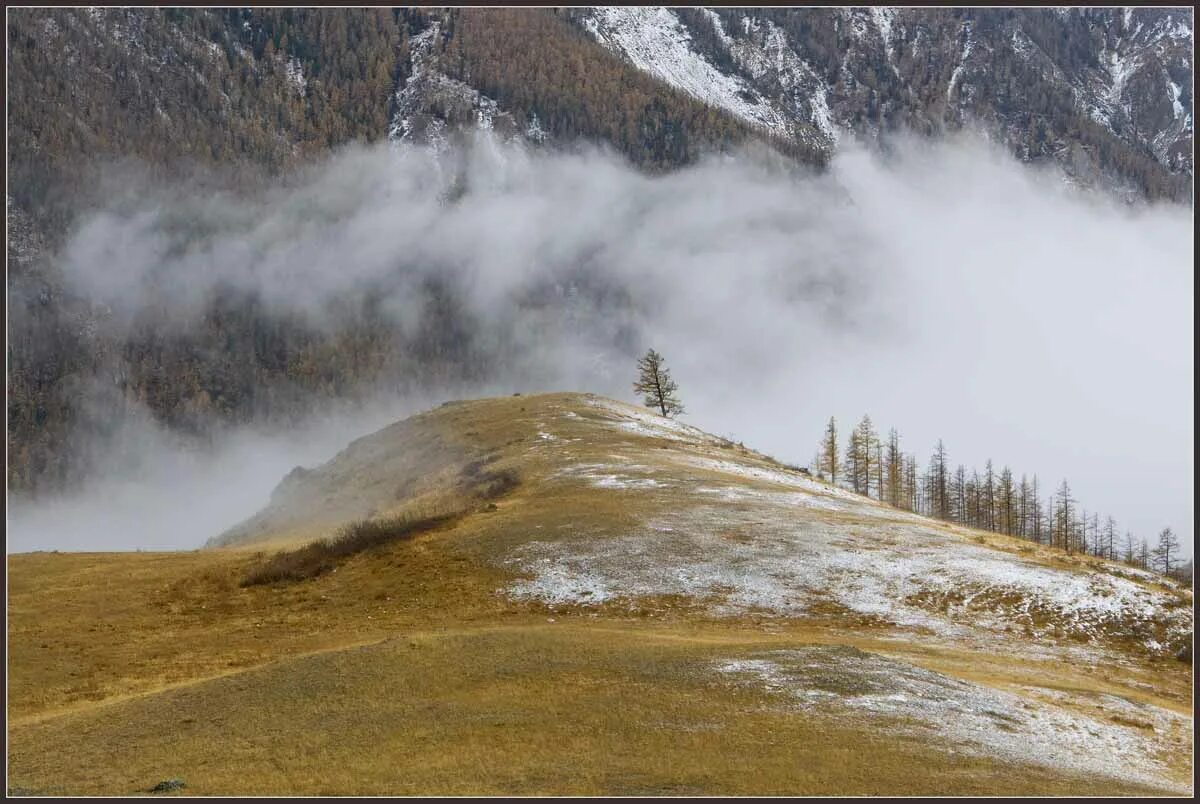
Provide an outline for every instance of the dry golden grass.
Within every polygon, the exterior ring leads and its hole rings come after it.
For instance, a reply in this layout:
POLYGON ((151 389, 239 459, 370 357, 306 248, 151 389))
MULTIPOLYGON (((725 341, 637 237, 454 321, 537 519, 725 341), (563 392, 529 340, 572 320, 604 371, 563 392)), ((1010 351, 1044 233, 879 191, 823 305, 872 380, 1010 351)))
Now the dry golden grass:
MULTIPOLYGON (((562 484, 549 496, 540 483, 557 468, 533 446, 543 406, 572 398, 553 396, 457 404, 439 410, 442 477, 388 510, 367 499, 380 515, 463 500, 463 488, 491 488, 491 479, 518 468, 521 482, 488 504, 479 493, 465 514, 442 527, 341 557, 330 571, 292 583, 240 587, 240 581, 278 545, 296 546, 299 531, 282 529, 250 547, 165 554, 28 554, 9 557, 9 787, 45 794, 133 794, 173 776, 186 780, 188 794, 991 794, 1151 794, 1162 790, 945 752, 943 745, 890 733, 883 722, 858 724, 782 711, 760 691, 716 683, 707 668, 715 660, 808 644, 850 645, 994 688, 1069 690, 1081 704, 1110 695, 1192 714, 1190 669, 1177 662, 1150 663, 1130 655, 1119 669, 984 653, 934 641, 897 641, 887 625, 854 616, 832 602, 802 621, 750 615, 734 620, 715 619, 694 601, 667 597, 593 608, 559 607, 553 611, 497 593, 514 579, 494 558, 537 535, 617 532, 649 511, 639 495, 594 494, 585 484, 562 484)), ((613 453, 612 444, 572 442, 573 460, 586 463, 613 453)), ((1169 757, 1176 784, 1190 779, 1190 756, 1169 757)), ((563 437, 586 433, 589 412, 581 408, 563 437)))
POLYGON ((1030 684, 1114 694, 1190 712, 1190 680, 1182 666, 1159 673, 1145 667, 1116 677, 1103 669, 1010 661, 971 652, 901 643, 836 626, 835 622, 705 621, 678 610, 659 621, 645 616, 657 603, 648 600, 642 612, 594 616, 588 611, 548 613, 489 594, 501 581, 492 570, 434 541, 447 534, 353 557, 337 572, 285 587, 240 589, 235 582, 251 554, 219 551, 163 555, 29 555, 10 558, 12 577, 77 592, 57 607, 18 583, 11 597, 9 784, 45 793, 133 793, 166 778, 183 777, 194 794, 342 793, 779 794, 873 793, 910 794, 1149 793, 1147 788, 967 758, 869 728, 773 711, 759 693, 720 686, 696 669, 715 658, 804 644, 851 644, 980 683, 1015 689, 1030 684), (118 567, 132 567, 119 582, 99 591, 84 578, 113 575, 118 567))
POLYGON ((192 794, 278 793, 445 794, 909 794, 1150 793, 1150 789, 1025 768, 1015 774, 997 762, 946 755, 937 746, 889 736, 879 723, 854 725, 778 711, 757 691, 715 686, 698 668, 708 661, 779 640, 702 638, 544 622, 482 628, 402 632, 373 645, 281 661, 267 667, 17 727, 10 753, 10 782, 43 793, 133 793, 166 778, 184 777, 192 794))

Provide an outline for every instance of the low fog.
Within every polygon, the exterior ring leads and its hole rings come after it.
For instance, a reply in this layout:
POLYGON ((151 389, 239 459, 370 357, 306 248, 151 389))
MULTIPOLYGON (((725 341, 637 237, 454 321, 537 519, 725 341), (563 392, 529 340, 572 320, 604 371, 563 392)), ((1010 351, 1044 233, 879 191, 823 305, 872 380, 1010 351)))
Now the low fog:
POLYGON ((788 174, 753 158, 720 157, 672 174, 646 177, 606 152, 547 154, 484 140, 451 155, 388 147, 350 150, 251 197, 196 187, 124 187, 105 208, 81 217, 57 260, 72 287, 112 309, 111 327, 129 326, 147 306, 171 310, 160 326, 185 328, 198 322, 210 293, 218 285, 258 292, 266 304, 329 327, 330 300, 354 293, 375 295, 406 331, 422 326, 413 288, 425 276, 447 277, 461 290, 481 345, 504 342, 488 383, 379 397, 365 408, 333 410, 289 432, 231 429, 208 451, 185 450, 149 420, 130 439, 143 454, 137 474, 99 479, 69 498, 10 499, 8 550, 191 549, 255 511, 290 467, 323 462, 354 438, 447 398, 545 390, 589 390, 633 402, 634 359, 650 345, 662 352, 678 383, 690 423, 791 462, 808 465, 828 417, 836 416, 844 434, 866 412, 883 434, 893 425, 923 465, 941 437, 953 463, 982 469, 985 460, 1040 477, 1044 497, 1066 476, 1079 503, 1147 539, 1169 524, 1190 556, 1193 533, 1193 239, 1190 208, 1130 208, 1073 189, 1053 170, 1034 170, 975 138, 940 142, 900 141, 887 153, 845 149, 823 177, 788 174), (524 305, 532 288, 546 285, 586 289, 547 313, 524 305))

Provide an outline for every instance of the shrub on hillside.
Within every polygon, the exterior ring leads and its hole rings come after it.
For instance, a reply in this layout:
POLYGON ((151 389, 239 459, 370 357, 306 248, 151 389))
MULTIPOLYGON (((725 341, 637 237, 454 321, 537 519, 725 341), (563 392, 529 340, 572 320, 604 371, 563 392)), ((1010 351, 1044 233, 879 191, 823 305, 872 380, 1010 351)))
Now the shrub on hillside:
POLYGON ((294 550, 280 552, 250 570, 240 583, 242 587, 274 583, 284 581, 297 581, 316 577, 335 568, 339 560, 375 547, 401 540, 406 540, 455 521, 463 516, 461 512, 439 513, 430 514, 405 514, 377 519, 360 520, 342 526, 331 539, 319 540, 294 550))
POLYGON ((462 470, 462 480, 468 491, 483 500, 494 500, 514 490, 520 483, 520 478, 516 471, 510 468, 497 470, 488 469, 487 465, 495 460, 495 455, 468 463, 462 470))

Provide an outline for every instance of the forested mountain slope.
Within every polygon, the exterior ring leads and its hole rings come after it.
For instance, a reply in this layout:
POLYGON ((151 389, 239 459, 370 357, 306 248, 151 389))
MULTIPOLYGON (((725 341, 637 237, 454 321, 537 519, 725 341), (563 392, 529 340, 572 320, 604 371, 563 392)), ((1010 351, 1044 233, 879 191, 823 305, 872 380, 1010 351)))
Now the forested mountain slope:
POLYGON ((695 159, 701 149, 761 137, 809 164, 822 162, 845 132, 872 136, 901 126, 931 134, 969 123, 981 124, 1026 159, 1057 159, 1086 181, 1108 180, 1145 197, 1187 199, 1190 191, 1192 116, 1192 17, 1186 9, 957 10, 909 9, 716 9, 613 8, 592 10, 250 9, 48 9, 15 11, 9 16, 10 166, 17 205, 32 212, 46 192, 95 157, 132 155, 160 163, 182 157, 219 164, 245 160, 275 169, 345 141, 428 135, 444 126, 497 125, 535 140, 590 138, 609 142, 639 164, 667 167, 695 159))
MULTIPOLYGON (((425 143, 444 154, 467 132, 483 130, 531 148, 557 149, 598 141, 649 173, 668 171, 713 152, 750 151, 800 170, 820 170, 841 143, 903 130, 933 135, 975 125, 1026 161, 1054 161, 1076 182, 1136 199, 1188 201, 1191 196, 1192 18, 1183 10, 1015 10, 360 9, 14 9, 8 16, 9 483, 18 489, 61 487, 95 468, 91 448, 142 415, 187 438, 201 435, 213 421, 290 420, 325 399, 367 393, 375 386, 478 379, 497 370, 496 356, 480 349, 452 284, 433 277, 411 303, 429 322, 419 333, 401 329, 380 310, 353 308, 333 331, 264 311, 258 301, 235 293, 216 295, 202 327, 181 333, 163 326, 164 310, 147 310, 132 328, 110 326, 110 311, 64 284, 58 251, 85 209, 137 202, 144 187, 190 180, 189 186, 253 194, 268 177, 291 177, 333 149, 355 142, 425 143)), ((536 290, 523 304, 563 315, 584 297, 619 305, 621 291, 583 282, 536 290)))

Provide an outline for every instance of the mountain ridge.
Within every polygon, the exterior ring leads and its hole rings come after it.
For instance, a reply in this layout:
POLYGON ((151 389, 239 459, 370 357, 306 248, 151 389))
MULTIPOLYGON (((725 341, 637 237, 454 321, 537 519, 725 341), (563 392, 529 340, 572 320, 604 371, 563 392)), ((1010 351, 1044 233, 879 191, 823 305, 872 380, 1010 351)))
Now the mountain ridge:
MULTIPOLYGON (((536 571, 535 553, 559 568, 520 587, 519 595, 571 606, 669 592, 701 600, 732 583, 737 591, 715 609, 742 612, 759 607, 783 615, 807 610, 793 597, 805 588, 857 587, 838 604, 865 618, 893 606, 918 627, 934 627, 923 608, 949 607, 933 617, 986 600, 995 612, 1011 610, 1031 626, 1041 617, 1082 618, 1054 624, 1055 633, 1104 641, 1111 626, 1121 633, 1135 634, 1151 605, 1138 589, 1143 583, 1171 594, 1187 595, 1171 579, 1092 556, 1075 557, 1022 540, 954 525, 901 510, 810 477, 807 470, 786 467, 763 454, 636 406, 592 394, 554 393, 446 403, 358 439, 321 466, 294 469, 276 489, 269 504, 255 516, 211 541, 208 546, 302 543, 313 538, 313 523, 321 522, 325 535, 338 525, 360 518, 379 518, 464 493, 458 478, 481 467, 512 474, 515 497, 487 507, 488 516, 508 529, 529 532, 540 508, 563 528, 592 534, 578 556, 570 553, 573 542, 519 545, 510 562, 536 571), (686 535, 677 542, 671 534, 742 530, 771 534, 760 557, 746 553, 748 541, 735 541, 727 556, 719 538, 702 553, 750 563, 742 576, 723 570, 706 580, 706 560, 694 557, 686 535), (942 574, 973 591, 947 596, 933 588, 896 586, 881 576, 868 582, 876 568, 848 558, 852 553, 872 556, 893 569, 906 565, 912 577, 942 574), (616 536, 611 523, 601 518, 592 530, 562 517, 561 507, 577 505, 598 512, 622 496, 630 502, 618 519, 639 537, 616 536), (878 545, 865 538, 837 532, 826 541, 819 530, 849 523, 892 533, 878 545), (662 542, 664 567, 695 564, 693 585, 663 575, 650 543, 662 542), (812 540, 807 564, 789 566, 790 549, 803 549, 796 538, 812 540), (774 572, 787 579, 787 591, 760 574, 757 561, 774 562, 774 572), (648 555, 651 563, 631 574, 628 557, 648 555), (594 548, 596 536, 629 549, 594 548), (1071 573, 1083 573, 1081 584, 1064 598, 1060 593, 1079 581, 1071 573), (1111 598, 1102 606, 1089 599, 1093 594, 1111 598), (1043 570, 1068 571, 1057 581, 1043 570), (812 575, 813 566, 828 561, 830 566, 812 575), (708 515, 680 516, 684 511, 708 511, 708 515), (863 573, 858 580, 842 579, 848 573, 863 573), (802 529, 810 517, 816 532, 802 529)), ((1172 623, 1188 614, 1167 605, 1161 625, 1147 630, 1143 648, 1169 658, 1190 640, 1190 631, 1175 633, 1172 623)), ((497 536, 507 546, 513 537, 497 536)))

